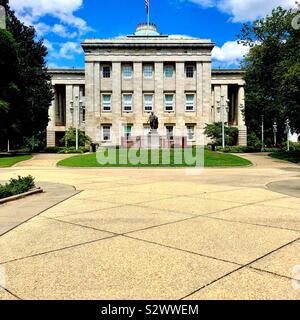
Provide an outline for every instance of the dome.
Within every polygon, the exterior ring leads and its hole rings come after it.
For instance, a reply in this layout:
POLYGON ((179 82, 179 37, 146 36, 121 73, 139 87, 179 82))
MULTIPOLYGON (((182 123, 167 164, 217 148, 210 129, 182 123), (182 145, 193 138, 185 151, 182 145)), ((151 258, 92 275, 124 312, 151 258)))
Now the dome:
POLYGON ((136 31, 134 34, 134 36, 160 36, 160 34, 157 30, 157 26, 154 24, 150 24, 142 23, 144 24, 139 24, 136 29, 136 31))

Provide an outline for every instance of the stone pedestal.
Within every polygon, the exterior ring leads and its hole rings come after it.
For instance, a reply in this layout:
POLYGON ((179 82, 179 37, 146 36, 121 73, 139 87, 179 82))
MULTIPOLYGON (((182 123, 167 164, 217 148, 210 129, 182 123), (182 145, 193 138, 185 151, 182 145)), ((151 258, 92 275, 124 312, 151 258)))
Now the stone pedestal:
POLYGON ((149 134, 148 135, 148 148, 153 150, 155 149, 159 149, 160 147, 160 137, 157 131, 158 130, 151 130, 149 134))

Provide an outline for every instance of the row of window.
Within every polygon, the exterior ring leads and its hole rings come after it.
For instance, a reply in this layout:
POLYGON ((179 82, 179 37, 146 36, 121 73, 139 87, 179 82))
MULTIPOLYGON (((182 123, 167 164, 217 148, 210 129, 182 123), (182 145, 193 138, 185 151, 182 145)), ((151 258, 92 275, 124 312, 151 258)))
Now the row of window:
MULTIPOLYGON (((145 64, 143 67, 143 74, 144 78, 149 79, 153 78, 154 72, 154 66, 151 64, 145 64)), ((123 78, 132 78, 133 74, 133 66, 129 64, 127 64, 122 66, 122 74, 123 78)), ((165 65, 164 68, 164 76, 167 78, 171 78, 174 76, 175 70, 175 66, 173 65, 165 65)), ((192 64, 190 65, 187 64, 185 67, 185 74, 187 78, 192 78, 194 77, 195 69, 195 65, 192 64)), ((112 74, 112 67, 109 65, 107 65, 102 67, 102 77, 105 78, 111 78, 112 74)))
MULTIPOLYGON (((102 125, 102 140, 107 142, 111 141, 111 135, 112 125, 111 125, 105 124, 107 125, 102 125)), ((186 129, 187 137, 189 141, 193 141, 195 137, 195 125, 189 124, 187 126, 186 124, 186 129)), ((173 140, 174 136, 174 128, 176 128, 172 125, 166 125, 165 128, 165 133, 167 138, 171 140, 173 140)), ((124 137, 130 138, 132 135, 132 130, 133 126, 131 125, 124 125, 123 129, 123 133, 124 137)), ((145 125, 144 130, 144 135, 146 136, 148 135, 150 131, 150 127, 145 125)))
MULTIPOLYGON (((168 112, 174 112, 175 108, 175 94, 171 93, 167 93, 164 97, 165 111, 168 112)), ((133 108, 133 94, 129 93, 125 93, 123 96, 123 112, 132 112, 133 108)), ((195 111, 195 97, 196 95, 192 93, 185 94, 185 110, 189 112, 195 111)), ((154 107, 154 94, 144 94, 144 102, 143 100, 144 105, 143 107, 145 112, 149 112, 153 111, 154 107)), ((105 112, 112 112, 112 94, 102 94, 102 110, 105 112)))

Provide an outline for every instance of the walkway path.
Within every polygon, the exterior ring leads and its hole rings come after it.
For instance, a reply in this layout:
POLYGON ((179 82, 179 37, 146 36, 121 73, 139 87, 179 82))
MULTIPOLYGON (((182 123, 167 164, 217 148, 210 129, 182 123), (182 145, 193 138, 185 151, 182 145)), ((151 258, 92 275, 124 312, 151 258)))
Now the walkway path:
POLYGON ((184 169, 78 169, 58 168, 54 166, 57 155, 52 155, 48 160, 45 154, 13 168, 0 169, 1 180, 20 175, 32 174, 39 181, 69 184, 82 192, 43 212, 39 215, 0 237, 0 269, 6 276, 0 292, 0 298, 41 299, 256 299, 300 299, 299 278, 295 266, 300 265, 300 198, 268 190, 267 185, 275 181, 300 181, 300 167, 268 158, 264 155, 244 155, 256 164, 250 168, 207 169, 200 175, 192 175, 184 169))

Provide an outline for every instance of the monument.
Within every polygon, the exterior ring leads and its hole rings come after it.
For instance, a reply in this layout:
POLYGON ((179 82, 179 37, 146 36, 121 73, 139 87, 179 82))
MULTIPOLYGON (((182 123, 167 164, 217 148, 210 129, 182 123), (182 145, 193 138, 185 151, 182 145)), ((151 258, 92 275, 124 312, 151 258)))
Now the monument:
POLYGON ((153 113, 155 112, 151 112, 148 122, 150 125, 150 129, 151 129, 148 135, 148 148, 153 149, 159 149, 161 145, 160 140, 160 139, 157 129, 158 131, 159 122, 158 117, 153 113))
POLYGON ((0 29, 6 29, 6 11, 4 7, 0 5, 0 29))

